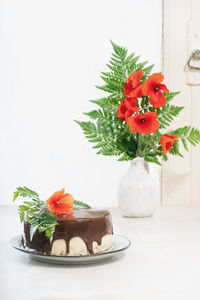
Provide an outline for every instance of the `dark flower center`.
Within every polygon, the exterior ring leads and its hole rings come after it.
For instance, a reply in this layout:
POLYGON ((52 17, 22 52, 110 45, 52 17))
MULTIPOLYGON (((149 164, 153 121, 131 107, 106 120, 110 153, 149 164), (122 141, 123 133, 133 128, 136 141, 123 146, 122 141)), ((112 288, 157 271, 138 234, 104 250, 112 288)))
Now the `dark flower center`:
POLYGON ((145 123, 145 119, 143 117, 141 120, 140 118, 140 123, 143 124, 145 123))
POLYGON ((172 142, 167 142, 166 145, 166 149, 169 150, 172 146, 172 142))
POLYGON ((154 91, 158 92, 160 90, 159 86, 155 86, 154 89, 154 91))

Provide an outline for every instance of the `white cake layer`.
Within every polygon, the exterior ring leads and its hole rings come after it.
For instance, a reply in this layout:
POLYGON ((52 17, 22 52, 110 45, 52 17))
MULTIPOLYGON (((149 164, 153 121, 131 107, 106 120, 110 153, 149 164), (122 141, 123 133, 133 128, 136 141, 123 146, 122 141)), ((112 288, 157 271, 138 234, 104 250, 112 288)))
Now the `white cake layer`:
MULTIPOLYGON (((52 245, 51 255, 66 256, 64 255, 73 256, 77 256, 86 255, 90 254, 87 249, 86 245, 83 239, 79 237, 74 237, 70 240, 69 245, 69 253, 66 252, 66 243, 64 239, 59 239, 54 241, 52 245)), ((108 234, 104 236, 103 235, 102 240, 100 245, 95 241, 93 241, 93 250, 94 254, 106 252, 111 250, 112 248, 112 234, 108 234)))

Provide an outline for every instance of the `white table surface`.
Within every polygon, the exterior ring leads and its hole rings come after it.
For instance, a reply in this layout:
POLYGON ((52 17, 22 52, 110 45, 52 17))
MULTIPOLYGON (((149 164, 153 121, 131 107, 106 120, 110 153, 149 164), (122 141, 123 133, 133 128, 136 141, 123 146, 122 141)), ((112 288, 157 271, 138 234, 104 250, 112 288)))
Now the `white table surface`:
POLYGON ((38 262, 31 259, 26 255, 12 248, 9 244, 10 238, 21 233, 21 226, 19 222, 16 207, 0 206, 0 300, 54 299, 58 300, 63 299, 77 300, 81 299, 88 300, 134 299, 143 300, 193 300, 200 299, 200 207, 182 206, 161 207, 154 217, 139 219, 122 218, 116 208, 111 209, 115 233, 126 236, 132 241, 132 245, 122 258, 109 260, 103 263, 93 265, 79 266, 56 265, 38 262))

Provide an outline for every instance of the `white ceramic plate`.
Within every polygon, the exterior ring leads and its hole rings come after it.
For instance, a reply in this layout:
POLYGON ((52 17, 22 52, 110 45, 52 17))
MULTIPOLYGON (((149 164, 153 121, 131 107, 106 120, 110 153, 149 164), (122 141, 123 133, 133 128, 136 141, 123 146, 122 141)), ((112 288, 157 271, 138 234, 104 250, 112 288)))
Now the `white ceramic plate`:
POLYGON ((99 254, 80 256, 65 256, 47 255, 36 254, 35 250, 29 249, 29 250, 24 248, 21 243, 21 235, 19 236, 13 237, 10 241, 12 247, 16 249, 26 253, 26 254, 30 255, 30 257, 36 260, 49 263, 64 264, 74 264, 78 265, 81 264, 85 264, 96 263, 105 260, 114 256, 118 256, 123 251, 127 249, 131 244, 130 240, 125 237, 117 235, 113 235, 112 238, 112 250, 108 252, 99 254))

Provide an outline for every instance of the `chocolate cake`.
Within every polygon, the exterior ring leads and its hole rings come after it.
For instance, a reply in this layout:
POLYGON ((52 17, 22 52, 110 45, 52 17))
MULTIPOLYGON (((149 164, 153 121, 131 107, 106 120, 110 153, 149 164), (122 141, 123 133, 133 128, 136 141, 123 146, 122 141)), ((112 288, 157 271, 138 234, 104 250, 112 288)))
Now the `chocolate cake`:
POLYGON ((41 254, 65 256, 76 256, 94 254, 110 251, 112 247, 112 242, 111 240, 113 232, 111 214, 106 210, 79 209, 81 210, 75 210, 71 215, 61 215, 57 216, 58 225, 56 225, 54 234, 51 239, 46 236, 44 232, 36 231, 31 240, 31 225, 26 221, 24 221, 24 230, 22 238, 22 243, 25 248, 32 249, 41 254))

